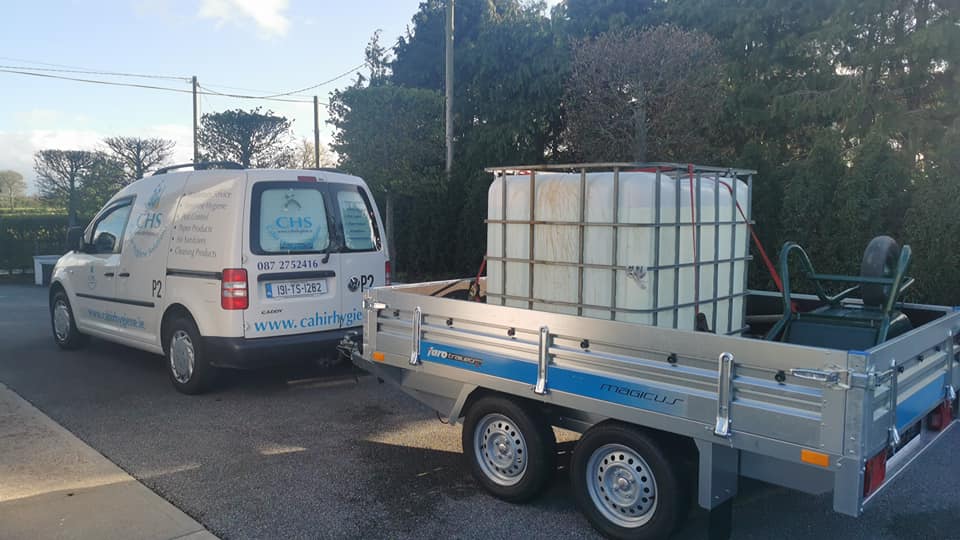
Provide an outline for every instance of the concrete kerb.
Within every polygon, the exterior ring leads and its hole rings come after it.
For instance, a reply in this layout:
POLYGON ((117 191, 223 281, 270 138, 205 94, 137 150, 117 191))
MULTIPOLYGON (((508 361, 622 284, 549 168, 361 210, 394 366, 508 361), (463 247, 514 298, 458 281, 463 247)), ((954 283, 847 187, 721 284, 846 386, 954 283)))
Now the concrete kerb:
POLYGON ((148 540, 171 540, 175 539, 208 540, 217 538, 199 523, 139 482, 0 382, 0 536, 6 539, 35 538, 68 539, 133 538, 148 540))

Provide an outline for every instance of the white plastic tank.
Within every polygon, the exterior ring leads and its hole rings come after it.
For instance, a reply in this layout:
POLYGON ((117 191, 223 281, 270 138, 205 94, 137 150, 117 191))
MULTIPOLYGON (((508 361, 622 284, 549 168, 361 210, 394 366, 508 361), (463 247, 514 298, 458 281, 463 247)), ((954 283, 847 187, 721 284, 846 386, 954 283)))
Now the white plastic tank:
POLYGON ((720 333, 734 333, 743 327, 743 299, 748 252, 746 218, 749 206, 749 187, 743 180, 715 173, 690 175, 684 170, 665 172, 620 172, 618 186, 613 172, 572 173, 534 171, 533 248, 531 252, 531 174, 498 175, 488 190, 487 303, 684 329, 693 329, 697 312, 703 313, 710 329, 720 333), (504 180, 507 186, 505 209, 503 194, 504 180), (581 206, 581 189, 586 195, 581 206), (695 194, 691 207, 691 186, 695 194))

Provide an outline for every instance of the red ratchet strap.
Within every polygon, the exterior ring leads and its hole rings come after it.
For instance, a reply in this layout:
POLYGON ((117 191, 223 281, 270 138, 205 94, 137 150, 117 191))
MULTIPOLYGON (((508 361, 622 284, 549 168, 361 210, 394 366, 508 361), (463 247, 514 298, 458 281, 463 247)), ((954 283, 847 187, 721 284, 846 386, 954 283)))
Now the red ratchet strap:
POLYGON ((475 282, 477 285, 477 291, 478 291, 474 300, 479 302, 480 300, 479 288, 480 280, 484 272, 487 261, 485 256, 479 268, 477 273, 475 282))
MULTIPOLYGON (((759 252, 764 263, 771 275, 779 292, 783 293, 783 286, 782 281, 776 269, 762 245, 752 225, 745 214, 739 202, 736 202, 737 209, 744 220, 755 245, 759 252)), ((728 189, 733 196, 733 189, 731 185, 725 182, 721 181, 719 182, 728 189)))

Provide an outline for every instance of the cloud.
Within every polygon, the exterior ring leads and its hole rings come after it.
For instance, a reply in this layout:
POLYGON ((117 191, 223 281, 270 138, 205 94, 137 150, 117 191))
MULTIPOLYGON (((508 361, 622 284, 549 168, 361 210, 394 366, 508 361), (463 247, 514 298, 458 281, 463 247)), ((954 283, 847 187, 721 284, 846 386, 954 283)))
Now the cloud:
MULTIPOLYGON (((36 189, 33 157, 36 151, 47 149, 72 150, 97 150, 103 148, 101 142, 103 138, 117 133, 102 133, 94 130, 48 129, 32 129, 16 131, 0 131, 0 170, 11 169, 21 173, 27 181, 29 193, 36 193, 36 189)), ((173 140, 176 143, 171 161, 175 163, 184 163, 192 160, 192 130, 191 126, 169 124, 150 126, 137 131, 137 135, 145 137, 159 137, 173 140)))
POLYGON ((219 26, 228 22, 236 22, 246 19, 252 20, 257 26, 263 35, 268 37, 285 35, 289 26, 289 20, 284 13, 288 7, 288 0, 202 0, 198 16, 215 20, 219 26))

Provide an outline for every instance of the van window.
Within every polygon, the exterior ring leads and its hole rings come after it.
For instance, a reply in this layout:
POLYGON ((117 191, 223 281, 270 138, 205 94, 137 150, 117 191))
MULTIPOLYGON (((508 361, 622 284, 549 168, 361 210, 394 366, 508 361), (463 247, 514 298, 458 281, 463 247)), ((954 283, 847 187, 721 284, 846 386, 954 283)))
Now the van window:
POLYGON ((131 211, 131 201, 128 200, 107 211, 94 225, 91 236, 92 253, 105 254, 120 253, 122 246, 121 240, 131 211))
POLYGON ((366 251, 376 249, 376 241, 374 233, 374 227, 366 202, 358 191, 339 190, 337 194, 337 204, 343 226, 345 244, 347 249, 353 251, 366 251))
POLYGON ((259 201, 255 200, 258 219, 253 223, 257 228, 254 237, 258 244, 255 250, 264 253, 319 252, 328 248, 330 241, 327 215, 322 191, 313 186, 283 187, 277 186, 258 190, 259 201))

